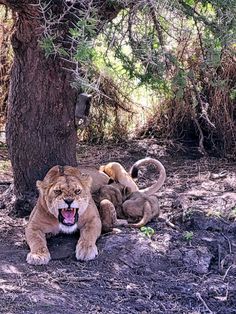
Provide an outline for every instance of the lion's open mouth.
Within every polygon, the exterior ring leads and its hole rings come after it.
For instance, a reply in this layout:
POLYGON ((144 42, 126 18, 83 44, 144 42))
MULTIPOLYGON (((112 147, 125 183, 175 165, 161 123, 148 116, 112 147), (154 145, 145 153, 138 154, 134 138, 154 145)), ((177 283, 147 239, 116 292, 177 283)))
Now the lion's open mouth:
POLYGON ((78 208, 61 208, 63 209, 59 209, 59 221, 63 224, 69 226, 74 225, 78 220, 78 208))

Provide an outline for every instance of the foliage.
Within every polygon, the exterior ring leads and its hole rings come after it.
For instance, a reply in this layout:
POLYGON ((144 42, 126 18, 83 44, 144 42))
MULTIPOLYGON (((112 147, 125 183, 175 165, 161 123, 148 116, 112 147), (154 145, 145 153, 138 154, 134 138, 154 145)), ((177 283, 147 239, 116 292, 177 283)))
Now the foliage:
POLYGON ((184 238, 184 240, 189 241, 191 241, 193 239, 193 235, 194 235, 192 231, 186 231, 183 236, 184 238))
MULTIPOLYGON (((129 0, 105 1, 115 11, 107 23, 100 16, 100 7, 96 6, 96 2, 84 0, 80 2, 62 0, 59 5, 55 2, 47 0, 39 0, 38 6, 43 21, 43 34, 39 42, 47 58, 59 56, 73 75, 73 85, 79 91, 92 92, 97 103, 92 112, 92 120, 97 121, 101 116, 101 122, 98 128, 93 122, 88 132, 83 134, 87 138, 99 141, 109 137, 113 131, 113 138, 127 133, 127 123, 131 124, 130 113, 125 117, 125 112, 134 111, 134 107, 130 110, 130 101, 127 102, 128 111, 116 110, 118 102, 118 92, 112 101, 107 101, 107 95, 102 90, 101 77, 107 77, 112 82, 110 90, 117 90, 121 95, 120 100, 123 104, 128 94, 137 95, 142 88, 155 99, 152 117, 138 134, 140 136, 152 136, 193 143, 198 146, 200 153, 204 155, 210 152, 223 156, 236 156, 236 117, 235 110, 236 88, 235 42, 236 26, 236 6, 234 0, 209 0, 147 1, 139 0, 134 2, 129 0), (105 74, 97 75, 100 68, 105 74)), ((143 104, 135 109, 137 113, 147 113, 143 104)))
POLYGON ((51 55, 54 54, 54 42, 53 44, 54 37, 48 36, 44 38, 41 38, 43 39, 39 41, 40 48, 41 47, 44 51, 45 55, 47 58, 51 55))
POLYGON ((203 156, 209 152, 223 156, 236 156, 235 90, 236 73, 235 56, 235 43, 236 25, 235 20, 236 6, 234 2, 229 0, 213 2, 207 1, 198 2, 194 1, 162 2, 148 2, 143 7, 143 2, 139 1, 134 6, 122 11, 118 18, 110 22, 104 32, 108 48, 106 58, 107 66, 113 65, 109 58, 110 50, 114 51, 115 57, 120 60, 129 79, 137 78, 138 84, 148 86, 158 95, 162 97, 163 101, 159 103, 153 115, 148 123, 138 134, 144 136, 155 136, 178 140, 188 143, 190 141, 199 147, 199 151, 203 156))
POLYGON ((112 68, 118 77, 123 76, 132 81, 136 80, 136 86, 147 86, 162 101, 157 104, 152 117, 146 126, 137 134, 144 136, 154 136, 177 140, 198 146, 199 151, 203 156, 210 152, 221 156, 236 156, 236 118, 235 113, 236 65, 235 60, 236 6, 233 0, 220 0, 216 1, 200 1, 148 2, 138 1, 133 5, 121 11, 121 13, 104 28, 102 35, 106 43, 106 49, 104 49, 105 62, 108 68, 112 68), (122 65, 117 71, 117 59, 122 65))
POLYGON ((122 90, 112 78, 98 72, 94 72, 95 79, 96 81, 96 76, 99 77, 99 89, 100 93, 92 92, 92 108, 90 114, 90 122, 86 128, 82 132, 78 134, 80 140, 82 140, 93 143, 101 143, 107 140, 111 140, 117 142, 126 140, 129 132, 129 126, 134 115, 133 109, 133 104, 126 93, 122 90))
POLYGON ((66 66, 73 74, 73 86, 79 90, 87 91, 98 90, 97 82, 91 83, 92 76, 94 71, 93 66, 93 61, 96 57, 95 42, 98 24, 100 23, 96 6, 85 4, 86 0, 81 2, 79 7, 74 1, 62 1, 60 5, 57 6, 57 4, 50 1, 39 0, 38 6, 43 18, 43 33, 42 38, 38 41, 44 51, 47 58, 50 56, 58 56, 65 61, 66 66))
POLYGON ((155 230, 153 228, 144 226, 140 228, 140 231, 146 236, 150 238, 155 234, 155 230))

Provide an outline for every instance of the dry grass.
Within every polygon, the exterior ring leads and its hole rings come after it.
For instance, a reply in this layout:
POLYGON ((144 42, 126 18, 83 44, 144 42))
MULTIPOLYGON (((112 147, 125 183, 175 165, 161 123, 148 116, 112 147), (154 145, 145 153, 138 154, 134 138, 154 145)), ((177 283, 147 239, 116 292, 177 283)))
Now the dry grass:
POLYGON ((194 78, 188 78, 188 82, 181 99, 177 99, 176 95, 173 99, 166 101, 162 104, 162 110, 158 110, 149 120, 142 130, 139 130, 138 136, 147 137, 156 137, 180 141, 186 143, 190 143, 194 146, 198 146, 199 151, 204 155, 211 153, 220 156, 231 157, 235 158, 236 154, 236 120, 235 101, 236 63, 233 57, 226 53, 222 57, 221 64, 216 70, 212 69, 205 73, 202 72, 200 65, 195 65, 194 72, 194 78))
POLYGON ((99 78, 100 84, 99 88, 99 92, 94 92, 92 99, 92 108, 90 114, 90 123, 83 132, 79 134, 79 138, 87 142, 96 143, 102 143, 107 140, 112 140, 116 142, 119 142, 127 138, 129 131, 129 126, 133 117, 134 113, 133 104, 127 94, 116 84, 112 78, 97 72, 94 74, 99 78))

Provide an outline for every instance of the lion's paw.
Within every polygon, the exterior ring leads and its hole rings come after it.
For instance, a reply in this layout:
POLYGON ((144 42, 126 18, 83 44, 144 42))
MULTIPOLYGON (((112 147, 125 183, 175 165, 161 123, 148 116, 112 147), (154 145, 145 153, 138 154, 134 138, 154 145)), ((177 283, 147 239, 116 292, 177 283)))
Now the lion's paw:
POLYGON ((33 265, 46 265, 50 261, 51 257, 49 252, 39 253, 30 253, 32 252, 28 253, 26 261, 30 264, 33 265))
POLYGON ((98 252, 97 247, 95 244, 93 245, 90 244, 85 242, 86 241, 79 241, 76 247, 76 256, 77 260, 86 261, 92 260, 97 256, 98 252))

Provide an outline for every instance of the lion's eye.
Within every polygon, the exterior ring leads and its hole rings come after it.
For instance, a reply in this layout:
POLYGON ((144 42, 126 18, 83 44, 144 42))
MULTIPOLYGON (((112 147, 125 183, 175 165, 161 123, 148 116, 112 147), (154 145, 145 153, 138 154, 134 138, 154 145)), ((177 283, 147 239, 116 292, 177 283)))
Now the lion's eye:
POLYGON ((58 195, 62 194, 62 191, 58 189, 59 190, 54 190, 54 192, 57 196, 58 195))
POLYGON ((82 192, 81 191, 80 189, 76 189, 75 192, 76 195, 78 195, 82 192))

